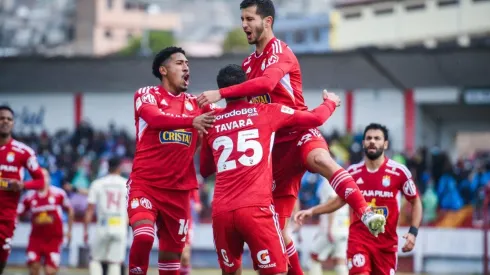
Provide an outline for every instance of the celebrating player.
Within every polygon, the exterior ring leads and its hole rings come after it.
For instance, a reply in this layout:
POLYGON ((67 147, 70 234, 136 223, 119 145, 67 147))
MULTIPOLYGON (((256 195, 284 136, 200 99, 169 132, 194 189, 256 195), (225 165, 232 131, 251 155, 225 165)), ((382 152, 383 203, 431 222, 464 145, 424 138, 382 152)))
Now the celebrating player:
MULTIPOLYGON (((272 202, 272 172, 270 158, 270 153, 275 133, 279 128, 294 125, 300 125, 306 128, 320 126, 332 114, 340 100, 335 94, 327 93, 325 101, 317 108, 311 112, 305 111, 296 111, 283 105, 275 104, 271 105, 248 103, 246 98, 227 98, 227 107, 216 111, 216 122, 203 139, 201 151, 200 169, 202 176, 206 177, 216 172, 216 181, 212 206, 213 234, 219 261, 223 274, 240 274, 244 241, 249 245, 255 269, 261 274, 286 274, 288 261, 277 218, 272 202)), ((222 88, 241 83, 246 80, 246 75, 238 65, 228 65, 220 70, 217 78, 218 86, 222 88)))
MULTIPOLYGON (((322 262, 327 260, 328 258, 332 258, 334 262, 334 268, 337 275, 347 275, 348 271, 345 259, 346 257, 348 230, 349 232, 349 207, 346 205, 334 213, 320 216, 320 221, 319 228, 315 236, 311 249, 311 265, 309 275, 322 275, 322 262)), ((317 191, 317 197, 320 198, 320 203, 323 204, 338 197, 333 189, 326 179, 317 174, 306 172, 302 180, 312 181, 320 181, 320 185, 317 191)))
POLYGON ((2 202, 2 210, 0 216, 0 274, 3 274, 10 251, 10 242, 14 232, 17 213, 17 208, 22 189, 42 189, 45 185, 45 180, 42 172, 34 152, 30 147, 12 138, 12 132, 14 124, 14 112, 9 106, 0 106, 0 199, 2 202), (32 181, 22 182, 24 168, 26 167, 33 179, 32 181))
MULTIPOLYGON (((386 221, 382 215, 376 214, 371 211, 351 176, 339 165, 333 160, 328 151, 328 146, 317 128, 302 130, 293 127, 277 132, 272 157, 275 188, 273 193, 275 206, 278 213, 292 267, 289 274, 302 274, 299 259, 293 244, 287 233, 286 224, 292 212, 299 190, 299 183, 306 169, 320 174, 329 180, 338 195, 350 205, 368 228, 375 235, 382 231, 386 221)), ((296 110, 307 110, 302 93, 302 83, 300 66, 296 57, 289 47, 283 42, 275 38, 272 30, 275 17, 275 10, 272 0, 244 0, 240 3, 242 27, 247 37, 248 43, 255 45, 256 51, 246 58, 241 67, 247 74, 249 80, 244 83, 217 90, 207 91, 198 96, 198 101, 200 105, 216 102, 222 98, 250 96, 253 102, 264 103, 279 103, 290 107, 296 110)))
POLYGON ((126 185, 127 179, 121 176, 120 163, 122 162, 117 158, 112 158, 108 160, 109 174, 93 182, 90 187, 88 195, 88 207, 85 215, 84 224, 84 236, 85 242, 88 242, 88 226, 97 211, 97 223, 95 231, 95 237, 91 246, 91 260, 89 265, 90 275, 104 275, 103 266, 107 266, 107 275, 121 275, 122 265, 125 260, 126 256, 128 221, 125 198, 126 192, 126 185))
POLYGON ((61 257, 60 255, 63 242, 63 232, 62 209, 68 212, 68 230, 66 234, 68 244, 70 244, 72 228, 74 217, 74 211, 64 190, 50 185, 50 178, 48 170, 42 169, 45 180, 45 188, 39 191, 29 191, 23 198, 19 204, 17 212, 21 215, 27 212, 31 212, 31 222, 32 228, 27 248, 27 263, 29 267, 31 275, 37 275, 41 274, 41 259, 43 259, 44 271, 45 275, 52 275, 56 274, 59 267, 61 257))
POLYGON ((198 187, 193 160, 198 138, 198 130, 206 133, 206 128, 212 125, 214 118, 210 113, 201 114, 195 97, 185 92, 188 88, 190 75, 188 61, 183 50, 176 47, 169 47, 158 53, 153 62, 153 75, 162 81, 160 86, 140 88, 134 95, 136 134, 136 152, 128 185, 128 217, 133 230, 133 241, 130 251, 129 264, 130 274, 147 274, 150 252, 154 239, 154 223, 158 226, 159 250, 159 274, 179 274, 181 254, 186 242, 190 200, 190 192, 198 187))
MULTIPOLYGON (((365 154, 364 161, 350 166, 348 170, 355 180, 364 196, 368 200, 375 211, 384 215, 387 220, 386 232, 375 238, 369 233, 356 216, 352 217, 353 221, 350 227, 347 253, 349 274, 356 275, 395 275, 397 265, 398 237, 396 232, 399 214, 398 194, 400 190, 406 199, 412 204, 412 215, 411 226, 408 233, 403 236, 406 240, 405 244, 402 249, 403 252, 411 251, 414 246, 422 216, 422 205, 410 172, 404 165, 385 157, 384 152, 388 146, 388 131, 385 126, 373 123, 367 126, 364 131, 363 146, 365 154)), ((341 199, 337 198, 326 203, 300 212, 296 214, 295 220, 301 223, 307 217, 318 214, 331 213, 345 204, 341 199)))

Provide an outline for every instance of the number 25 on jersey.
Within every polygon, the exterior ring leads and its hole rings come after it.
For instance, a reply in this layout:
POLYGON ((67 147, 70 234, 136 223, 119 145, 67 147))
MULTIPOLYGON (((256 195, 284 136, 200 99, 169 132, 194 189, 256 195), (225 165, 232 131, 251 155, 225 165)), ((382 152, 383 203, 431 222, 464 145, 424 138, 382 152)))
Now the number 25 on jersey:
POLYGON ((233 140, 227 136, 221 136, 216 138, 213 143, 213 149, 218 150, 222 147, 224 147, 218 160, 217 167, 217 173, 233 170, 237 168, 237 161, 244 166, 251 166, 255 165, 261 161, 263 156, 263 148, 259 141, 255 140, 259 138, 259 134, 258 129, 251 129, 238 132, 238 137, 236 143, 236 148, 233 140), (234 151, 243 153, 237 160, 233 159, 229 159, 234 151), (248 156, 244 153, 248 150, 252 150, 251 156, 248 156))

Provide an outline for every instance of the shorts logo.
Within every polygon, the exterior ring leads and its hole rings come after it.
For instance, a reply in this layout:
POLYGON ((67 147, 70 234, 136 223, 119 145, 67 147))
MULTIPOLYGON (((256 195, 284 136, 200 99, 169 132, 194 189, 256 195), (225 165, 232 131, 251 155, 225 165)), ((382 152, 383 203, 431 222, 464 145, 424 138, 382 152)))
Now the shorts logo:
POLYGON ((227 256, 226 250, 222 249, 220 251, 224 261, 223 262, 226 266, 231 267, 235 266, 234 265, 234 263, 230 263, 229 260, 229 258, 227 256))
POLYGON ((151 210, 152 209, 152 205, 150 201, 146 198, 142 197, 144 198, 140 198, 140 202, 139 200, 140 205, 147 209, 151 210))
POLYGON ((347 266, 349 270, 351 270, 353 266, 352 261, 352 260, 350 257, 347 261, 347 266))
POLYGON ((134 209, 138 207, 139 206, 139 202, 137 198, 133 198, 135 199, 132 199, 131 204, 131 208, 134 209))
POLYGON ((259 263, 258 267, 263 269, 267 268, 271 268, 276 267, 276 263, 271 263, 271 261, 268 250, 266 249, 264 250, 262 250, 257 253, 257 259, 260 264, 259 263))
POLYGON ((32 251, 28 251, 27 256, 27 257, 29 261, 33 261, 36 260, 37 256, 37 254, 36 253, 32 251))
POLYGON ((56 267, 59 266, 60 262, 60 255, 59 253, 51 252, 50 254, 50 258, 52 262, 56 267))
POLYGON ((395 271, 392 267, 392 269, 390 269, 390 275, 395 275, 395 271))
POLYGON ((354 266, 359 267, 361 267, 365 265, 365 256, 361 254, 355 254, 353 257, 352 261, 354 266))

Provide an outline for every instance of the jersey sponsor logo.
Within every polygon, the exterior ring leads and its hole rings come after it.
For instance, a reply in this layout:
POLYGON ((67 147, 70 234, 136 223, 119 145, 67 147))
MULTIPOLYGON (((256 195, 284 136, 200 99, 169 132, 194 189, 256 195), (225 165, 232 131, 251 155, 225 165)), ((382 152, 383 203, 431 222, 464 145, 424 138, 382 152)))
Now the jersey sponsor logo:
POLYGON ((366 197, 372 197, 389 198, 393 198, 394 196, 393 192, 389 191, 375 190, 361 190, 363 196, 366 197))
POLYGON ((140 205, 147 209, 151 210, 152 208, 152 204, 147 198, 141 197, 139 203, 140 201, 140 205))
POLYGON ((14 173, 18 172, 18 168, 17 166, 9 165, 0 165, 0 173, 1 171, 8 172, 14 172, 14 173))
POLYGON ((269 94, 259 96, 253 97, 252 96, 251 103, 263 103, 267 104, 272 102, 271 98, 269 94))
POLYGON ((180 130, 162 131, 159 133, 159 137, 160 141, 162 144, 167 143, 176 143, 188 146, 192 143, 192 132, 181 129, 180 130))
POLYGON ((383 175, 382 181, 382 185, 385 187, 389 187, 390 185, 390 180, 391 182, 390 176, 386 175, 384 177, 383 175))
POLYGON ((291 108, 283 105, 281 108, 281 112, 283 113, 290 114, 290 115, 294 114, 294 110, 291 108))
POLYGON ((245 108, 237 110, 233 110, 230 112, 216 116, 216 121, 227 118, 230 118, 235 116, 246 115, 249 117, 258 115, 257 110, 255 107, 253 108, 245 108))
POLYGON ((412 179, 410 179, 404 183, 403 188, 403 192, 408 196, 415 196, 417 192, 416 189, 416 187, 412 179))
POLYGON ((271 261, 268 250, 266 249, 264 250, 262 250, 257 253, 257 259, 260 264, 258 266, 259 268, 263 268, 263 269, 267 268, 271 268, 276 267, 276 263, 271 263, 271 261))
POLYGON ((13 152, 9 152, 6 157, 6 161, 10 163, 14 161, 15 159, 15 153, 13 152))
POLYGON ((384 206, 380 206, 376 205, 376 200, 374 197, 368 204, 372 209, 374 213, 383 215, 386 219, 388 217, 389 213, 388 207, 384 206))
POLYGON ((34 222, 36 224, 52 224, 53 222, 53 217, 46 212, 46 211, 42 212, 41 212, 35 217, 34 222))
POLYGON ((353 265, 357 267, 361 267, 365 265, 365 256, 362 254, 358 254, 360 253, 353 255, 352 261, 353 265))

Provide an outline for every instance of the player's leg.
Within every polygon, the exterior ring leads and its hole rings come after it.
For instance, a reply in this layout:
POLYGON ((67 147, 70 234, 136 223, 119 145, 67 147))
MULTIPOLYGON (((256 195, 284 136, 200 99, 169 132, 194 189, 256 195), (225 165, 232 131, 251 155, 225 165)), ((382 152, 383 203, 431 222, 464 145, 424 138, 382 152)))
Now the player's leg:
POLYGON ((212 217, 212 221, 213 237, 220 267, 223 275, 231 275, 233 274, 240 275, 242 272, 241 266, 244 242, 243 238, 237 230, 237 226, 234 219, 235 215, 235 211, 231 211, 229 212, 224 212, 212 217))
POLYGON ((53 238, 51 239, 43 240, 43 251, 42 255, 44 258, 44 274, 49 275, 53 275, 57 273, 61 260, 61 249, 63 242, 63 238, 53 238))
POLYGON ((149 192, 144 192, 131 188, 128 195, 128 215, 133 234, 133 241, 130 249, 129 262, 129 275, 135 275, 146 274, 148 269, 150 253, 153 245, 155 233, 154 226, 156 218, 157 212, 155 208, 155 202, 149 192))
POLYGON ((189 243, 187 243, 182 253, 181 262, 180 275, 186 275, 190 274, 190 269, 191 247, 189 243))
POLYGON ((121 271, 121 266, 125 259, 126 253, 126 238, 127 238, 126 234, 119 234, 121 236, 113 235, 109 242, 108 249, 107 258, 105 262, 107 263, 107 275, 119 275, 121 271))
POLYGON ((159 221, 157 222, 159 243, 159 257, 158 266, 160 275, 178 275, 180 272, 180 264, 182 253, 186 243, 189 226, 190 206, 190 190, 165 190, 164 197, 161 198, 158 205, 159 217, 159 221))
POLYGON ((15 228, 15 221, 10 222, 6 221, 2 221, 0 224, 0 275, 4 273, 3 272, 6 266, 8 258, 10 254, 11 250, 11 239, 13 235, 15 228))
POLYGON ((331 250, 331 244, 328 242, 327 235, 323 230, 319 230, 319 232, 315 236, 312 244, 310 253, 311 263, 309 273, 309 275, 323 275, 322 266, 322 262, 326 260, 331 250))
POLYGON ((41 260, 42 256, 46 256, 48 255, 43 255, 43 249, 42 251, 43 244, 44 242, 38 238, 36 238, 30 237, 26 251, 27 259, 27 265, 30 271, 30 275, 37 275, 41 273, 42 266, 41 264, 41 260))
POLYGON ((302 161, 308 170, 314 173, 318 173, 327 179, 335 191, 346 203, 350 205, 353 210, 372 231, 378 231, 384 226, 386 221, 384 216, 372 212, 355 182, 350 174, 337 163, 331 156, 328 150, 328 145, 321 135, 318 129, 310 129, 302 135, 297 145, 300 147, 302 161))
POLYGON ((347 240, 344 236, 344 238, 336 239, 335 245, 334 243, 332 247, 333 248, 332 253, 332 258, 334 262, 334 269, 336 273, 336 275, 348 275, 349 271, 346 262, 347 240))
POLYGON ((356 243, 352 241, 348 243, 347 256, 347 264, 349 271, 349 275, 370 275, 373 270, 373 264, 370 252, 363 244, 356 243))
POLYGON ((397 270, 397 254, 396 252, 376 250, 373 249, 372 253, 373 255, 373 274, 380 275, 395 275, 395 274, 397 270))
POLYGON ((248 245, 250 249, 251 256, 254 263, 254 268, 261 275, 287 274, 288 268, 288 259, 286 253, 286 249, 279 224, 278 216, 275 212, 272 205, 268 207, 249 207, 241 208, 235 211, 235 217, 236 227, 248 245))

